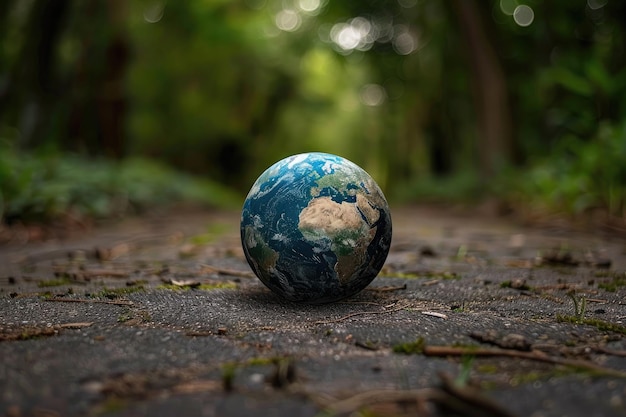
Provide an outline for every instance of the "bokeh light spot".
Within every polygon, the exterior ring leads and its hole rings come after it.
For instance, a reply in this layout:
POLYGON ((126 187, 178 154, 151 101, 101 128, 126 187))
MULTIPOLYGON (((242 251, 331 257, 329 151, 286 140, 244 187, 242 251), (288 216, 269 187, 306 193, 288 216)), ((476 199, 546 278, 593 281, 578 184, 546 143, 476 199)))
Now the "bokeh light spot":
POLYGON ((374 107, 383 104, 386 98, 386 91, 381 85, 377 84, 367 84, 361 89, 360 96, 362 103, 368 106, 374 107))
POLYGON ((504 14, 508 16, 512 16, 514 13, 519 4, 517 0, 500 0, 500 1, 499 5, 502 12, 504 14))
POLYGON ((513 15, 514 20, 519 26, 526 27, 531 25, 534 20, 534 12, 532 8, 526 5, 520 5, 515 8, 513 15))
POLYGON ((310 14, 316 14, 320 9, 322 5, 322 4, 321 0, 299 0, 298 2, 298 6, 302 11, 307 13, 310 14))
POLYGON ((601 8, 605 6, 608 2, 608 0, 587 0, 587 4, 590 9, 592 10, 596 10, 601 8))
POLYGON ((143 16, 144 20, 148 23, 157 23, 163 18, 165 5, 162 1, 157 1, 148 6, 144 9, 143 16))
POLYGON ((401 7, 406 8, 411 8, 416 6, 418 2, 418 0, 398 0, 398 3, 401 7))
POLYGON ((342 23, 334 26, 331 30, 331 37, 336 44, 343 50, 352 50, 356 48, 359 44, 360 40, 360 35, 357 29, 348 24, 342 23))
POLYGON ((283 9, 276 15, 275 22, 276 26, 281 30, 285 31, 290 32, 296 31, 300 26, 302 22, 301 18, 297 11, 290 9, 283 9))
POLYGON ((396 52, 401 55, 408 55, 415 51, 418 45, 416 36, 410 31, 408 27, 404 26, 398 26, 394 31, 396 35, 393 41, 393 47, 396 52))
POLYGON ((254 10, 259 10, 263 9, 266 5, 266 0, 245 0, 245 4, 250 8, 254 10))

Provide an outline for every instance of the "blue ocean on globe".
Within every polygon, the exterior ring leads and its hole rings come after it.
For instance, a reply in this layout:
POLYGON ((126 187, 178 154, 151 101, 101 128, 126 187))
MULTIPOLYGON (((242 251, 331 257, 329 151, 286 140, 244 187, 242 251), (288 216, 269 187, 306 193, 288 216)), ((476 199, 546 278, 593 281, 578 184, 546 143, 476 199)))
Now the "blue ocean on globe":
POLYGON ((377 275, 385 262, 391 242, 392 228, 389 206, 380 188, 367 172, 347 159, 335 155, 314 152, 294 155, 279 161, 263 172, 253 185, 244 203, 241 219, 241 238, 246 259, 259 279, 274 292, 291 301, 311 303, 333 302, 353 295, 365 288, 377 275))

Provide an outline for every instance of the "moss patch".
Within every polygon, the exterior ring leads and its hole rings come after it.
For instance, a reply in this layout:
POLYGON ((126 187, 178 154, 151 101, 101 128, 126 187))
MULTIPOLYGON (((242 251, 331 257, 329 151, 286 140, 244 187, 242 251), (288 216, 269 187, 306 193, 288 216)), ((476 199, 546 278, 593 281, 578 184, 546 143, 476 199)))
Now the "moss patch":
POLYGON ((545 371, 539 371, 535 370, 524 373, 517 374, 511 377, 509 381, 511 386, 517 386, 532 383, 538 381, 546 381, 553 378, 563 377, 579 373, 584 374, 589 373, 588 371, 580 370, 570 367, 556 367, 551 370, 545 371))
POLYGON ((197 285, 187 285, 163 284, 160 285, 156 288, 163 289, 174 290, 178 291, 195 290, 200 290, 209 291, 217 289, 237 289, 237 284, 233 282, 227 281, 225 282, 205 283, 197 285))
POLYGON ((105 288, 98 292, 91 295, 93 297, 105 298, 110 299, 117 299, 125 295, 145 290, 143 286, 131 286, 133 287, 111 288, 105 288))
POLYGON ((503 281, 500 285, 501 288, 510 288, 522 291, 531 291, 534 289, 533 288, 522 281, 514 281, 506 280, 508 281, 503 281))
POLYGON ((216 283, 209 283, 201 284, 198 288, 199 290, 203 290, 208 291, 218 289, 236 289, 238 285, 233 282, 218 282, 216 283))
POLYGON ((39 288, 43 288, 61 286, 71 284, 71 280, 67 277, 61 277, 59 278, 58 278, 47 280, 40 281, 36 284, 39 288))
POLYGON ((574 316, 562 315, 558 314, 556 318, 557 322, 564 323, 580 324, 585 325, 589 325, 595 327, 599 330, 604 331, 608 331, 622 334, 626 335, 626 327, 624 326, 602 320, 591 318, 586 318, 574 316))
POLYGON ((622 273, 623 274, 613 274, 611 281, 604 281, 598 283, 598 288, 603 289, 609 292, 616 292, 618 288, 626 286, 626 274, 622 273))
POLYGON ((459 279, 462 277, 460 275, 454 272, 448 271, 426 271, 422 273, 408 272, 403 272, 383 273, 382 276, 391 278, 414 279, 459 279))
POLYGON ((230 226, 228 224, 220 223, 213 223, 208 225, 205 233, 196 235, 189 238, 189 243, 196 245, 207 245, 213 243, 218 238, 223 235, 230 230, 230 226))
POLYGON ((126 309, 118 315, 117 322, 120 323, 124 323, 128 325, 136 325, 144 323, 147 323, 151 321, 151 317, 148 311, 142 310, 136 310, 126 309))
POLYGON ((393 352, 398 353, 410 355, 411 354, 422 354, 425 344, 424 338, 420 337, 416 341, 404 343, 393 346, 393 352))

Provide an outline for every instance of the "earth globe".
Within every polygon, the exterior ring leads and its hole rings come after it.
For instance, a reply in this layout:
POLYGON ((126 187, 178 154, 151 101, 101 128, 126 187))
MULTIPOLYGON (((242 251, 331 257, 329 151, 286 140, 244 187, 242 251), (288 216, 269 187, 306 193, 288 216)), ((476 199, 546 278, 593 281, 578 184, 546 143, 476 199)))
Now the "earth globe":
POLYGON ((337 301, 354 295, 369 285, 382 268, 389 251, 392 234, 392 225, 389 206, 379 186, 367 172, 354 163, 340 156, 325 153, 314 152, 294 155, 277 162, 264 171, 252 186, 243 205, 240 230, 244 254, 255 275, 273 292, 290 301, 317 304, 337 301))

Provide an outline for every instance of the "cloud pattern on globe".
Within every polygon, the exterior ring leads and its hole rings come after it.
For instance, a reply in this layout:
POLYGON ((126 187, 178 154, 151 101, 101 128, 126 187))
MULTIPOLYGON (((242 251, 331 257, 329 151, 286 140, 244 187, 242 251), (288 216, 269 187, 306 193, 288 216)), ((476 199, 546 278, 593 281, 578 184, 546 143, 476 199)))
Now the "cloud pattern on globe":
POLYGON ((392 228, 389 206, 380 188, 367 172, 347 159, 334 155, 322 153, 303 153, 286 158, 269 167, 253 185, 244 203, 241 220, 241 238, 246 259, 259 279, 274 292, 291 301, 313 303, 333 302, 353 295, 365 288, 377 275, 385 262, 391 242, 392 228))

